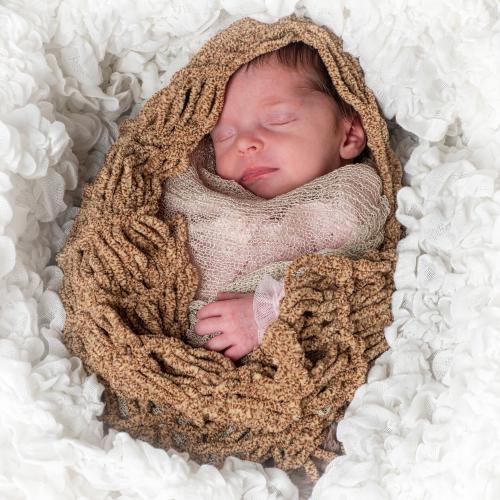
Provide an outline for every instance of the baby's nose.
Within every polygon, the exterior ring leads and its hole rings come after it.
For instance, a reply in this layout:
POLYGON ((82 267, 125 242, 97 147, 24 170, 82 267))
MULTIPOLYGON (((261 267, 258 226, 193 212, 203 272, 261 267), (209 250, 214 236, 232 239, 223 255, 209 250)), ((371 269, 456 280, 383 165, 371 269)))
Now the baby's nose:
POLYGON ((263 147, 263 143, 261 139, 256 135, 251 133, 239 134, 237 141, 237 145, 238 151, 242 154, 259 151, 263 147))

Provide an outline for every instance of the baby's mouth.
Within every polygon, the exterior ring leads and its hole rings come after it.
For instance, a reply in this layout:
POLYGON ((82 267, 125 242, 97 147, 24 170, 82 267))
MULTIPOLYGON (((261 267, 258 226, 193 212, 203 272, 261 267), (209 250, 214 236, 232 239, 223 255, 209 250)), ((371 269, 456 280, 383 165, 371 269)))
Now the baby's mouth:
POLYGON ((251 167, 245 170, 242 177, 240 179, 240 183, 248 183, 267 175, 279 169, 278 168, 266 167, 258 167, 251 167))

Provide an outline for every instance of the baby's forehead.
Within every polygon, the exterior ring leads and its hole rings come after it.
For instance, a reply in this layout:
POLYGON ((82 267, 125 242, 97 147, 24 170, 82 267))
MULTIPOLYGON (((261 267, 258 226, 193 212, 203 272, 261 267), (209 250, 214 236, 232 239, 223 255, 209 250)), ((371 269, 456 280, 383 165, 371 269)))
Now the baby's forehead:
POLYGON ((275 61, 266 61, 255 64, 247 64, 242 66, 231 76, 226 87, 222 109, 213 131, 223 125, 245 121, 249 121, 254 117, 269 116, 270 113, 305 113, 312 112, 319 113, 332 111, 330 103, 335 107, 335 100, 323 91, 319 90, 312 77, 304 70, 275 61))
POLYGON ((231 77, 226 88, 226 96, 225 102, 228 98, 235 99, 233 98, 245 99, 254 91, 256 86, 261 86, 258 95, 260 101, 267 104, 273 104, 277 101, 299 99, 318 91, 314 84, 314 79, 303 69, 288 66, 279 62, 273 60, 253 65, 246 64, 240 67, 231 77))
POLYGON ((270 58, 257 63, 250 62, 243 65, 231 76, 230 81, 237 75, 242 74, 251 74, 254 78, 259 79, 265 78, 270 74, 278 74, 283 79, 294 81, 300 80, 305 84, 313 84, 312 72, 311 68, 296 66, 291 66, 283 63, 274 58, 270 58))

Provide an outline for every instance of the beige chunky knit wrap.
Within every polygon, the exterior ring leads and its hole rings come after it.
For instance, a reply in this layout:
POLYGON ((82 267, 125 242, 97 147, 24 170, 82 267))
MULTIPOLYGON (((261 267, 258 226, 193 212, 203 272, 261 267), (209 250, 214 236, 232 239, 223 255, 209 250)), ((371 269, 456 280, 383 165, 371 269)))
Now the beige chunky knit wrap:
POLYGON ((153 95, 137 118, 122 123, 119 138, 110 149, 104 166, 94 182, 85 188, 81 211, 58 261, 65 273, 62 296, 68 314, 64 334, 68 347, 105 386, 105 422, 160 447, 187 451, 197 460, 220 465, 228 454, 257 462, 272 458, 277 466, 287 470, 303 467, 313 479, 319 477, 313 458, 328 460, 333 456, 321 447, 329 426, 341 418, 356 389, 364 383, 370 363, 387 348, 382 330, 390 321, 396 246, 401 234, 395 216, 395 196, 401 181, 401 167, 390 148, 387 128, 371 91, 366 87, 359 64, 341 49, 341 42, 328 31, 305 20, 287 18, 269 25, 244 18, 209 41, 184 69, 175 74, 169 86, 153 95), (182 338, 188 327, 188 311, 198 286, 197 272, 189 257, 187 223, 179 216, 163 221, 159 213, 163 182, 187 169, 191 153, 215 125, 223 105, 225 85, 233 72, 254 57, 300 40, 318 49, 340 96, 361 114, 373 162, 381 178, 390 209, 381 246, 355 259, 338 255, 309 254, 299 258, 287 269, 279 319, 268 327, 262 347, 249 355, 246 364, 238 366, 221 354, 187 345, 182 338))

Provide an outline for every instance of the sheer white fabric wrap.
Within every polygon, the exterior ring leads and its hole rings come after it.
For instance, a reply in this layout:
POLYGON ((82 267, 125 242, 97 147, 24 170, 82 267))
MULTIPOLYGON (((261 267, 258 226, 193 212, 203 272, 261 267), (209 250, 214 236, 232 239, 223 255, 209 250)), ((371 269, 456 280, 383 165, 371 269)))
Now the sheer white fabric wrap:
MULTIPOLYGON (((191 324, 196 323, 196 313, 204 304, 215 300, 219 291, 254 292, 265 275, 278 280, 283 279, 286 269, 294 259, 307 253, 330 252, 351 256, 355 256, 380 245, 383 239, 383 227, 389 211, 388 203, 382 192, 381 180, 373 168, 363 163, 347 165, 284 194, 271 199, 261 199, 234 181, 223 179, 215 173, 213 163, 209 161, 206 169, 199 161, 194 163, 183 173, 165 181, 162 205, 163 216, 167 218, 179 213, 186 217, 188 224, 190 251, 200 274, 200 282, 196 299, 191 305, 191 324)), ((256 308, 256 322, 264 329, 271 320, 276 318, 278 309, 275 302, 266 304, 264 297, 275 300, 281 295, 260 287, 260 297, 256 308)), ((191 338, 199 346, 201 339, 191 338)))
POLYGON ((257 327, 258 342, 261 344, 266 330, 269 325, 279 317, 279 305, 281 300, 284 296, 284 280, 276 280, 268 275, 264 275, 254 292, 253 307, 254 316, 257 327))

